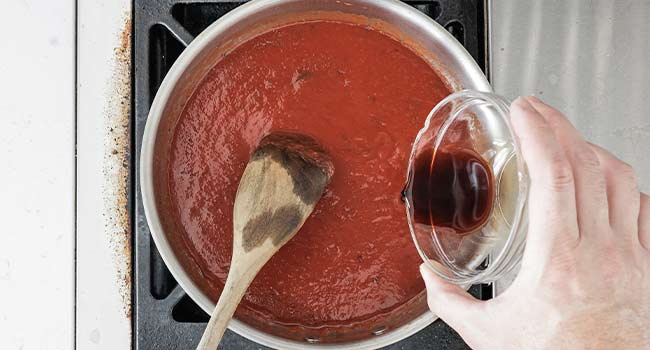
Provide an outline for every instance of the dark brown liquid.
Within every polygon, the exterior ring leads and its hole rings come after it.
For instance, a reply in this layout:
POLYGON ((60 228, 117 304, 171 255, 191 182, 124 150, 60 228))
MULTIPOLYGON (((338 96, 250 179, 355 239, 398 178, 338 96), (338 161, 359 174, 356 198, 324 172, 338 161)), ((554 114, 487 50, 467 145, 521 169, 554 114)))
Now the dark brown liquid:
POLYGON ((490 214, 493 200, 493 176, 487 162, 472 150, 463 148, 452 148, 450 149, 439 149, 436 153, 434 159, 433 152, 425 152, 416 157, 413 177, 412 196, 414 211, 414 219, 416 223, 452 229, 459 235, 463 235, 476 231, 485 223, 490 214))

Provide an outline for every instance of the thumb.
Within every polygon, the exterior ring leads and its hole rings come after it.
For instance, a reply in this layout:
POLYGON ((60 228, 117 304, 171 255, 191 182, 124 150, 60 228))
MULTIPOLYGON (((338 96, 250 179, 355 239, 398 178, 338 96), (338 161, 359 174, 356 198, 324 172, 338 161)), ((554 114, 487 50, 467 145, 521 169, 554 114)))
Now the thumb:
POLYGON ((423 263, 420 267, 420 272, 426 285, 428 305, 432 312, 439 317, 463 336, 464 333, 480 327, 479 322, 484 319, 484 302, 476 299, 459 286, 449 282, 445 281, 436 275, 423 263))

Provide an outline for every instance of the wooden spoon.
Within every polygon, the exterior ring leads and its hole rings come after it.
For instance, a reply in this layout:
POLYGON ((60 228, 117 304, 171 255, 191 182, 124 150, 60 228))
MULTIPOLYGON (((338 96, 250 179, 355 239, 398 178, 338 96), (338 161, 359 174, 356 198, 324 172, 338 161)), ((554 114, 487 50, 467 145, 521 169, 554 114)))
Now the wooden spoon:
POLYGON ((285 132, 277 132, 264 137, 256 150, 252 155, 239 184, 234 204, 233 219, 234 232, 233 251, 229 273, 223 290, 197 348, 199 350, 216 350, 219 343, 231 318, 248 287, 262 267, 279 249, 297 233, 322 195, 326 186, 329 182, 334 170, 330 157, 314 139, 304 135, 285 132))

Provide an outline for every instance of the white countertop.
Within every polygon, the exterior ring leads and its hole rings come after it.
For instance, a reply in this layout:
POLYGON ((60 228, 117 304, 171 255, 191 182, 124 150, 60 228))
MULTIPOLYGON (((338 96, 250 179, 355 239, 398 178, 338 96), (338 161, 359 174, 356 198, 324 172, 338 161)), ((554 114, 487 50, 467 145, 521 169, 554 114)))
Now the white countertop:
POLYGON ((129 193, 131 85, 131 0, 93 0, 78 2, 77 15, 77 182, 76 321, 76 347, 83 350, 102 349, 117 350, 131 348, 131 298, 132 294, 131 285, 131 219, 129 215, 129 193))
POLYGON ((75 186, 74 157, 75 137, 74 52, 75 32, 74 1, 4 1, 0 18, 0 31, 3 35, 0 45, 0 218, 2 229, 0 235, 0 349, 41 349, 66 350, 74 347, 74 272, 75 186))

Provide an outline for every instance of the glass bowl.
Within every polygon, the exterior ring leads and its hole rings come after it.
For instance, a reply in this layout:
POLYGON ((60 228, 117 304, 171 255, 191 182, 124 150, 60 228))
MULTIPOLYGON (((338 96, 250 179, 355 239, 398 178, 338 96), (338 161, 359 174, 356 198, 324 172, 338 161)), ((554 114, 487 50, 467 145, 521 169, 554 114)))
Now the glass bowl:
POLYGON ((527 228, 527 208, 526 203, 529 183, 526 167, 520 155, 520 147, 509 122, 509 103, 500 96, 491 93, 463 90, 454 93, 442 100, 430 113, 415 140, 410 157, 404 194, 409 227, 418 251, 427 266, 444 279, 462 285, 492 282, 515 267, 521 261, 527 228))

